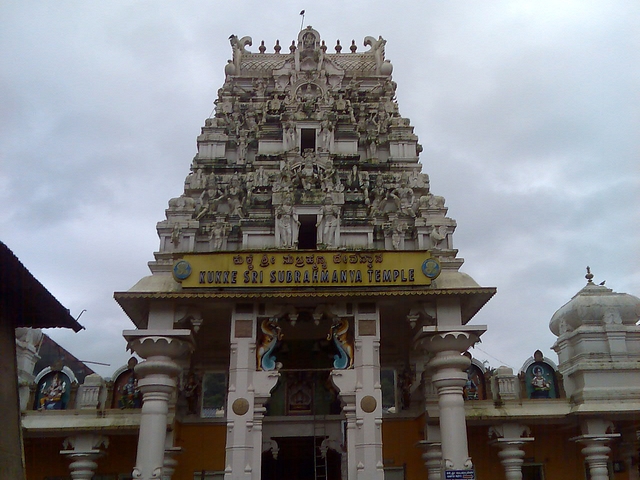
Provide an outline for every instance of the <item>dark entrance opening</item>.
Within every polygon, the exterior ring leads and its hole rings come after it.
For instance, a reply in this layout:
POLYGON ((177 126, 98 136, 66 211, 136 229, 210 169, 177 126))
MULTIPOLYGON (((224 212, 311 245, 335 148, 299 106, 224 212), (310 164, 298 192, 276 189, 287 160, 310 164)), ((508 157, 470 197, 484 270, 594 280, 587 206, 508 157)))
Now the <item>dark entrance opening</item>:
POLYGON ((298 219, 300 223, 298 239, 298 249, 304 249, 313 250, 317 249, 317 229, 316 225, 317 217, 316 215, 299 215, 298 219))
POLYGON ((307 129, 303 128, 301 131, 301 153, 304 154, 305 150, 310 149, 315 152, 316 146, 316 129, 307 129))
POLYGON ((326 455, 326 464, 320 452, 321 437, 317 437, 314 445, 314 437, 278 437, 273 439, 277 442, 279 449, 277 459, 274 459, 271 451, 264 452, 262 456, 262 463, 261 480, 287 480, 291 479, 302 480, 314 480, 321 478, 328 480, 341 480, 341 454, 329 449, 326 455))

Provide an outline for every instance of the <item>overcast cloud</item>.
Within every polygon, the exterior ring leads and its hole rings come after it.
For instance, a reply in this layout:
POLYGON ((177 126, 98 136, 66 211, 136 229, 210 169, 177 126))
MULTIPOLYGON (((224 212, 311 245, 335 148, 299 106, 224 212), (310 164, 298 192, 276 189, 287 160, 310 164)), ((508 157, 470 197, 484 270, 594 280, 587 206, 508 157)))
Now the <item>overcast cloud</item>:
POLYGON ((424 150, 420 157, 434 194, 446 197, 450 216, 459 222, 453 244, 466 261, 462 269, 483 286, 496 286, 499 292, 472 321, 490 326, 474 356, 496 367, 504 363, 517 369, 538 348, 555 361, 548 323, 554 312, 584 286, 585 267, 590 264, 597 282, 604 281, 616 291, 640 295, 640 109, 640 3, 633 1, 477 1, 256 2, 183 1, 37 2, 11 0, 0 4, 0 238, 75 317, 86 309, 80 321, 87 329, 79 334, 53 329, 46 332, 80 359, 112 364, 95 370, 108 376, 128 359, 121 331, 133 326, 112 297, 114 291, 125 291, 149 272, 146 265, 160 245, 154 228, 171 198, 179 195, 196 149, 195 140, 224 80, 223 68, 231 54, 228 35, 252 36, 254 52, 263 39, 270 52, 277 38, 285 48, 298 34, 302 8, 306 10, 304 25, 316 27, 331 50, 337 38, 346 48, 354 38, 361 51, 365 35, 387 38, 386 56, 393 64, 401 115, 410 118, 424 150))

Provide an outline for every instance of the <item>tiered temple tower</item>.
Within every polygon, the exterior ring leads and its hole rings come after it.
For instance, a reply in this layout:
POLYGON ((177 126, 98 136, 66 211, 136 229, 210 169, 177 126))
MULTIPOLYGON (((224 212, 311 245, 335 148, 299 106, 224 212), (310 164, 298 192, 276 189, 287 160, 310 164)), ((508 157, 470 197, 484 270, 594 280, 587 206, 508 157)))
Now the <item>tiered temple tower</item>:
POLYGON ((131 349, 145 359, 135 368, 143 398, 135 478, 155 478, 175 466, 173 435, 176 426, 224 424, 225 452, 203 443, 213 456, 224 455, 224 479, 278 479, 284 469, 300 478, 383 479, 384 467, 382 428, 386 418, 424 423, 424 397, 437 394, 440 412, 425 422, 441 428, 441 469, 471 472, 462 395, 470 359, 462 353, 478 341, 486 327, 466 325, 494 293, 458 270, 463 262, 453 247, 454 220, 448 217, 444 198, 431 193, 429 179, 418 160, 421 148, 409 120, 400 115, 383 38, 365 37, 366 52, 358 53, 355 41, 346 53, 338 42, 331 53, 317 31, 307 26, 284 52, 277 41, 272 54, 261 44, 256 54, 247 50, 252 38, 231 36, 232 58, 225 68, 226 79, 215 102, 215 116, 206 120, 182 195, 170 200, 165 219, 157 224, 161 247, 150 264, 152 274, 115 297, 138 328, 123 332, 131 349), (183 412, 176 402, 177 382, 200 399, 183 412))

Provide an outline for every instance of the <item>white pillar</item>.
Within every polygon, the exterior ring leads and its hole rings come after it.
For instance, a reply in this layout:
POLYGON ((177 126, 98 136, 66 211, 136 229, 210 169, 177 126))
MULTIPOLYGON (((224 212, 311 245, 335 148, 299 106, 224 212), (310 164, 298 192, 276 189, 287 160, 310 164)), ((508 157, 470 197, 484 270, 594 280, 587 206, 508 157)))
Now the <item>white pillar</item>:
POLYGON ((425 427, 425 440, 418 443, 425 451, 422 455, 428 474, 428 480, 442 480, 442 454, 440 428, 438 425, 431 425, 427 424, 425 427))
POLYGON ((258 319, 254 311, 255 305, 236 305, 231 325, 229 381, 226 412, 227 422, 226 456, 225 465, 225 480, 259 480, 261 475, 262 447, 262 420, 265 410, 264 405, 279 377, 277 370, 265 371, 257 371, 256 338, 258 326, 258 319))
POLYGON ((507 480, 522 480, 522 466, 524 462, 525 451, 522 448, 525 443, 534 441, 534 438, 530 436, 530 429, 526 426, 513 423, 500 424, 489 429, 489 437, 494 439, 491 443, 499 447, 502 450, 497 454, 505 470, 505 475, 507 480))
POLYGON ((343 405, 342 409, 345 415, 346 427, 346 438, 347 472, 347 476, 344 480, 357 480, 356 441, 357 428, 356 403, 356 395, 355 391, 356 385, 356 372, 353 370, 333 370, 331 373, 331 380, 338 390, 343 405))
POLYGON ((139 436, 136 463, 132 475, 135 479, 149 480, 162 478, 164 460, 169 400, 176 387, 176 378, 182 369, 173 361, 193 349, 193 341, 190 330, 133 330, 123 332, 129 348, 145 360, 135 366, 135 372, 143 399, 141 411, 139 436))
POLYGON ((591 480, 609 480, 608 463, 608 455, 610 452, 611 448, 607 445, 610 439, 604 438, 596 438, 586 439, 577 440, 586 445, 581 451, 585 457, 589 468, 591 480))
POLYGON ((384 474, 382 448, 382 392, 380 384, 380 361, 379 357, 380 341, 380 320, 377 306, 373 310, 370 305, 358 304, 356 314, 354 318, 355 339, 354 366, 357 378, 356 395, 356 449, 358 480, 383 480, 384 474))
MULTIPOLYGON (((352 369, 332 370, 332 380, 340 394, 347 424, 347 462, 348 480, 383 480, 384 474, 382 451, 382 393, 380 383, 380 364, 379 355, 380 339, 379 314, 376 304, 358 304, 353 319, 354 325, 349 327, 355 334, 354 360, 352 369)), ((335 306, 334 315, 349 319, 343 306, 335 306)))
POLYGON ((442 476, 442 454, 441 443, 432 443, 427 445, 426 452, 422 454, 428 474, 428 480, 441 480, 442 476))
POLYGON ((182 448, 174 446, 174 431, 168 431, 166 437, 165 444, 164 459, 162 475, 162 480, 171 480, 176 468, 178 464, 178 460, 175 458, 178 454, 182 453, 182 448))
POLYGON ((63 443, 64 450, 59 451, 71 461, 69 468, 72 480, 92 480, 97 466, 96 460, 104 453, 99 449, 102 446, 108 447, 108 438, 99 435, 89 434, 80 434, 67 438, 63 443))
POLYGON ((583 435, 570 439, 586 446, 582 450, 589 469, 591 480, 609 480, 608 464, 609 454, 611 450, 609 444, 612 440, 620 437, 620 433, 606 433, 614 430, 611 422, 601 418, 591 418, 583 421, 581 427, 583 435))
POLYGON ((434 333, 423 339, 423 345, 426 350, 434 354, 428 365, 429 369, 433 371, 431 380, 438 393, 443 462, 444 470, 473 470, 473 464, 468 452, 468 447, 463 392, 463 388, 467 380, 467 374, 466 370, 470 364, 470 359, 462 354, 470 347, 479 341, 480 332, 485 330, 480 326, 478 331, 468 330, 461 326, 460 330, 444 331, 441 327, 434 333))

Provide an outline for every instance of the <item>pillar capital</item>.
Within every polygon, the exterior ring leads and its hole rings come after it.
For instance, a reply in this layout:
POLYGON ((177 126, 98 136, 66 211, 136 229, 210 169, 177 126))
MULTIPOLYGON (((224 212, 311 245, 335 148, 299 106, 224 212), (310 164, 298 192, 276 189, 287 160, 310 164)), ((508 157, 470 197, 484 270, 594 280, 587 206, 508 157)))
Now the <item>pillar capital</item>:
POLYGON ((424 326, 416 338, 421 347, 434 355, 428 363, 428 368, 432 371, 431 380, 437 391, 440 416, 442 463, 444 470, 473 470, 473 464, 468 452, 465 411, 463 396, 463 388, 468 378, 467 369, 471 362, 470 358, 462 354, 470 347, 477 343, 481 334, 486 330, 486 326, 450 325, 452 326, 424 326))
POLYGON ((422 347, 429 352, 436 353, 446 351, 456 351, 462 353, 466 351, 472 346, 479 342, 480 337, 488 328, 483 325, 461 325, 453 327, 424 326, 419 334, 419 340, 422 347))
POLYGON ((136 365, 135 370, 138 380, 138 385, 143 396, 143 403, 141 411, 140 428, 136 465, 133 471, 133 477, 146 480, 160 478, 163 474, 163 468, 165 464, 165 443, 167 432, 168 404, 170 398, 176 387, 176 378, 182 369, 173 361, 194 350, 194 342, 191 330, 185 329, 148 329, 146 330, 128 330, 123 332, 128 348, 146 360, 136 365))
POLYGON ((620 434, 614 433, 586 434, 571 438, 574 442, 585 445, 581 450, 589 467, 590 476, 592 480, 609 480, 608 465, 608 460, 611 449, 608 444, 613 440, 620 437, 620 434))
POLYGON ((144 359, 152 357, 167 357, 171 359, 175 359, 180 357, 186 353, 193 351, 195 347, 193 336, 191 330, 185 329, 178 329, 174 330, 169 329, 165 330, 126 330, 122 333, 127 342, 127 348, 134 352, 144 359))
POLYGON ((500 448, 498 456, 505 470, 505 475, 507 480, 522 480, 522 466, 524 462, 525 451, 521 448, 528 442, 533 442, 534 438, 530 436, 531 432, 527 426, 515 423, 503 423, 489 428, 489 438, 494 439, 489 443, 500 448))
POLYGON ((68 458, 71 462, 69 467, 72 480, 91 480, 97 467, 96 460, 104 454, 100 447, 108 447, 108 438, 100 435, 90 434, 79 434, 74 436, 66 438, 63 443, 63 449, 59 453, 68 458))
POLYGON ((427 469, 429 480, 441 480, 442 476, 442 447, 440 431, 440 427, 436 425, 431 425, 427 424, 425 427, 425 440, 420 441, 417 446, 422 448, 424 451, 421 456, 427 469))

